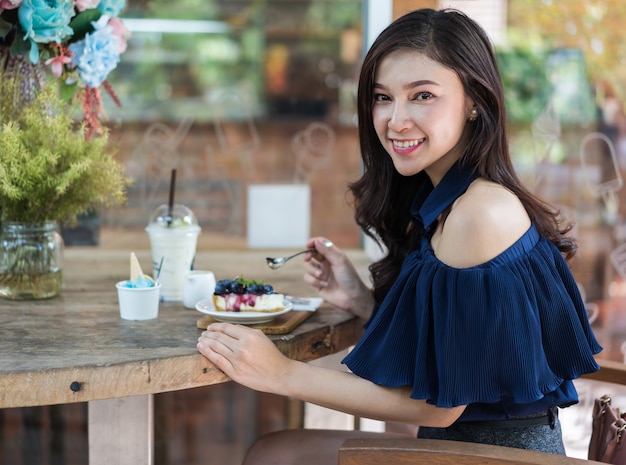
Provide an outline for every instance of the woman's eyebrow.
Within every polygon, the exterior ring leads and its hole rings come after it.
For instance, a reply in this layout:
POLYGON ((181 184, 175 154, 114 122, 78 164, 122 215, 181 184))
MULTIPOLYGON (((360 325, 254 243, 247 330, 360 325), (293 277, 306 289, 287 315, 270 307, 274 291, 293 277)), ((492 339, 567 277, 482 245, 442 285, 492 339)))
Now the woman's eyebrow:
POLYGON ((429 80, 417 80, 419 81, 414 81, 405 85, 404 87, 407 88, 412 88, 424 85, 438 85, 435 81, 429 80))
MULTIPOLYGON (((404 88, 409 89, 417 87, 424 85, 438 85, 435 81, 429 80, 419 80, 411 82, 403 86, 404 88)), ((380 83, 375 82, 373 85, 374 88, 386 89, 388 87, 380 83)))

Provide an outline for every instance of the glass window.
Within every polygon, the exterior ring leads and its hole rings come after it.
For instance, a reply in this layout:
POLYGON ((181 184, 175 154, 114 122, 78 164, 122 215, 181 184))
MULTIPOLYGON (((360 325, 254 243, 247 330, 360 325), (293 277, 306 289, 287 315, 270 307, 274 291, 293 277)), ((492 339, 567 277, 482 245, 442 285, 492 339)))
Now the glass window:
POLYGON ((621 281, 622 270, 610 262, 615 250, 626 236, 621 233, 624 213, 622 172, 625 167, 626 152, 622 150, 625 131, 620 123, 624 108, 624 48, 618 39, 626 12, 623 2, 611 0, 576 2, 558 2, 550 0, 523 0, 508 3, 507 47, 500 47, 513 143, 513 152, 529 184, 546 199, 561 208, 563 215, 575 220, 580 251, 573 264, 576 276, 590 300, 605 300, 616 292, 616 280, 621 281))
POLYGON ((121 63, 109 79, 124 104, 120 109, 105 98, 107 112, 120 142, 121 156, 134 182, 129 191, 127 207, 104 212, 105 225, 132 227, 144 226, 154 208, 167 201, 171 170, 176 169, 176 200, 194 210, 205 232, 245 240, 247 192, 250 184, 308 184, 311 189, 311 234, 323 233, 344 241, 346 246, 357 246, 361 239, 345 199, 346 184, 358 176, 360 163, 355 126, 356 117, 355 100, 356 79, 362 52, 362 0, 342 0, 306 2, 299 0, 181 0, 174 9, 171 2, 152 0, 148 2, 131 2, 122 17, 133 33, 121 63))

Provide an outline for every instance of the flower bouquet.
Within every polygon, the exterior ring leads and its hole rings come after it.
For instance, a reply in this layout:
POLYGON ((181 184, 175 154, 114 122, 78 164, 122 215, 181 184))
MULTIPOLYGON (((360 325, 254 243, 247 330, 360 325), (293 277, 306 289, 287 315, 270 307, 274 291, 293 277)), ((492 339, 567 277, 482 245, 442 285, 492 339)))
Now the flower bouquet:
POLYGON ((126 6, 125 0, 0 0, 0 72, 7 74, 21 74, 22 82, 19 99, 27 102, 43 87, 46 71, 59 81, 63 101, 71 103, 76 97, 82 106, 85 123, 86 137, 90 138, 102 132, 101 121, 104 117, 100 89, 101 85, 117 105, 121 105, 119 99, 107 81, 108 74, 116 68, 125 49, 130 33, 118 15, 126 6))
POLYGON ((117 16, 125 4, 125 0, 0 0, 0 297, 15 299, 35 299, 52 297, 60 293, 62 286, 62 241, 57 230, 58 224, 75 225, 78 215, 101 205, 115 205, 123 202, 128 181, 108 141, 108 132, 101 122, 105 118, 99 88, 104 87, 119 106, 119 100, 106 81, 108 74, 116 67, 125 48, 128 32, 117 16), (83 118, 77 122, 75 118, 74 104, 79 104, 83 111, 83 118))

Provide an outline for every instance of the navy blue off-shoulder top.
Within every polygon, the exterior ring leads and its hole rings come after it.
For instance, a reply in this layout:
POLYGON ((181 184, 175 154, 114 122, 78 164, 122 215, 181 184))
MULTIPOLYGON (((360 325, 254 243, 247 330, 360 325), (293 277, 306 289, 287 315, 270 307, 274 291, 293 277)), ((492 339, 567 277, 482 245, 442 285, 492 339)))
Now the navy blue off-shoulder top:
POLYGON ((456 163, 433 190, 430 184, 416 194, 412 214, 423 233, 419 249, 412 252, 405 259, 396 282, 366 324, 366 331, 353 350, 343 361, 352 372, 377 384, 391 387, 412 386, 411 398, 424 400, 439 407, 467 406, 459 421, 501 419, 538 413, 554 406, 565 407, 578 401, 572 380, 583 374, 599 370, 593 355, 602 350, 595 338, 588 322, 586 310, 575 281, 562 255, 554 244, 545 238, 532 226, 513 245, 496 257, 480 265, 461 269, 448 266, 436 258, 430 244, 430 236, 438 216, 464 193, 474 178, 456 163))

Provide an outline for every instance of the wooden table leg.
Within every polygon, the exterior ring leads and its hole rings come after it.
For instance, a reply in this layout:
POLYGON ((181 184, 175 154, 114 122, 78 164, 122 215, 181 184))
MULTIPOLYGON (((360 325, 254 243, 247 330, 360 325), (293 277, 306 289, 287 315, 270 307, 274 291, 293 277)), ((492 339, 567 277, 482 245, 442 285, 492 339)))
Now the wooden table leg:
POLYGON ((153 394, 94 401, 89 401, 88 414, 89 465, 154 465, 154 435, 153 394))

